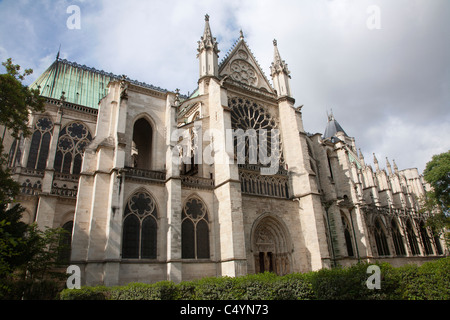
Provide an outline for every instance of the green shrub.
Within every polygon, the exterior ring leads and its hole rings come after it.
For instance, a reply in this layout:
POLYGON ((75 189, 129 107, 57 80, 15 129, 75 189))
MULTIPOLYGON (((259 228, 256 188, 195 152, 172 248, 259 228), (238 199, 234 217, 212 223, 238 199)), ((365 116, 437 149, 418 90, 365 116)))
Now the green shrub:
POLYGON ((135 283, 131 283, 125 286, 119 287, 114 287, 110 289, 110 298, 113 300, 174 300, 176 292, 176 287, 174 283, 169 281, 163 281, 153 284, 135 283))
POLYGON ((0 291, 0 299, 3 300, 52 300, 58 297, 59 293, 63 286, 59 283, 55 281, 51 280, 21 280, 16 280, 7 282, 6 280, 2 283, 0 291))
POLYGON ((396 269, 394 273, 398 280, 398 288, 397 293, 400 299, 415 300, 450 300, 450 258, 446 258, 428 262, 419 267, 412 265, 404 266, 396 269))
POLYGON ((381 289, 368 289, 366 283, 367 279, 371 274, 367 274, 368 263, 362 263, 347 267, 342 267, 301 274, 300 273, 278 276, 272 273, 263 273, 234 278, 228 277, 210 277, 192 281, 184 281, 178 284, 168 281, 162 281, 154 284, 132 283, 125 286, 109 287, 83 287, 78 290, 65 289, 60 294, 60 300, 167 300, 305 300, 310 299, 325 300, 355 300, 406 299, 410 300, 423 299, 431 299, 450 300, 450 258, 444 258, 426 263, 420 267, 412 265, 395 268, 386 263, 381 264, 377 263, 381 271, 381 289))
POLYGON ((77 289, 64 289, 60 294, 60 299, 63 300, 108 300, 110 296, 110 290, 112 289, 104 286, 86 287, 88 286, 77 289))

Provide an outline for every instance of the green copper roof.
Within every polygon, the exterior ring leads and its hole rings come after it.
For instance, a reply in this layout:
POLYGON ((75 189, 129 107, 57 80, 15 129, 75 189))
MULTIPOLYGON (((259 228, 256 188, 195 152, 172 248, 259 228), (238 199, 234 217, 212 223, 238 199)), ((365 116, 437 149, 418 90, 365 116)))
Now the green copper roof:
MULTIPOLYGON (((65 96, 67 102, 76 104, 96 109, 98 109, 98 103, 107 93, 107 87, 109 82, 113 80, 120 80, 122 77, 72 62, 57 58, 53 64, 35 81, 30 86, 30 88, 40 88, 42 96, 59 100, 64 90, 65 96)), ((134 84, 162 92, 168 91, 142 82, 131 80, 127 78, 126 80, 134 84)))

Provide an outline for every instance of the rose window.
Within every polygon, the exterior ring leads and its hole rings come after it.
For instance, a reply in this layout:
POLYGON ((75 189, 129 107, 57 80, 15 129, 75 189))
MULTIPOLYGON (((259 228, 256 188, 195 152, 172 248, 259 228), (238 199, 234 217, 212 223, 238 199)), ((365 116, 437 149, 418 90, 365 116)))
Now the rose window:
POLYGON ((258 77, 257 77, 255 69, 247 62, 243 60, 236 60, 231 63, 230 69, 231 67, 231 77, 236 81, 246 84, 254 86, 256 86, 258 81, 258 77))

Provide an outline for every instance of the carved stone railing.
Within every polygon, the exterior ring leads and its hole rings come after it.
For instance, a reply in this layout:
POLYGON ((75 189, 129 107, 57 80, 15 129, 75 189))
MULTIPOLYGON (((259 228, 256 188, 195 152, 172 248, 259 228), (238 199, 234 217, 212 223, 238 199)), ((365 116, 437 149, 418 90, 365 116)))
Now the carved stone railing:
POLYGON ((51 190, 51 194, 54 195, 56 195, 64 197, 76 198, 77 197, 77 193, 78 191, 76 187, 72 188, 64 187, 53 186, 51 190))
MULTIPOLYGON (((238 164, 239 171, 250 171, 254 172, 261 173, 263 168, 269 169, 269 166, 262 166, 258 164, 249 164, 245 163, 247 164, 238 164)), ((278 172, 277 170, 276 175, 288 175, 288 171, 285 169, 280 165, 278 168, 278 172)))
POLYGON ((12 169, 12 173, 17 174, 36 177, 43 177, 44 175, 44 171, 42 170, 26 168, 27 167, 15 167, 13 168, 12 169))
POLYGON ((53 179, 56 180, 67 181, 74 182, 78 182, 79 180, 79 175, 77 174, 71 174, 55 172, 54 175, 53 179))
POLYGON ((125 177, 128 178, 141 180, 152 181, 160 182, 164 182, 166 178, 166 173, 163 171, 145 170, 147 169, 134 168, 128 167, 124 169, 125 175, 125 177))
POLYGON ((182 186, 195 188, 200 189, 213 189, 214 187, 214 179, 205 178, 201 177, 193 176, 188 176, 182 175, 181 178, 181 182, 182 186))
POLYGON ((241 184, 241 192, 245 194, 249 194, 265 196, 269 197, 282 198, 286 199, 289 198, 289 179, 287 175, 261 175, 258 171, 253 171, 239 170, 239 177, 241 184))
POLYGON ((32 181, 30 179, 26 179, 25 181, 21 183, 21 185, 20 190, 23 195, 35 195, 40 192, 42 191, 42 185, 40 180, 32 181))

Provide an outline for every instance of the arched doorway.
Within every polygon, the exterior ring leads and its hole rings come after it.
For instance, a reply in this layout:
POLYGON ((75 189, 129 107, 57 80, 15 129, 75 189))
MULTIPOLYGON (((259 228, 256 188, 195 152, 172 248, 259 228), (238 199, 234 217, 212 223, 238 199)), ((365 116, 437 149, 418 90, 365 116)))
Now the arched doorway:
POLYGON ((255 222, 252 234, 252 246, 254 257, 256 273, 265 272, 273 272, 279 275, 284 275, 291 272, 291 255, 292 247, 288 230, 282 222, 275 217, 270 215, 266 215, 255 222))

